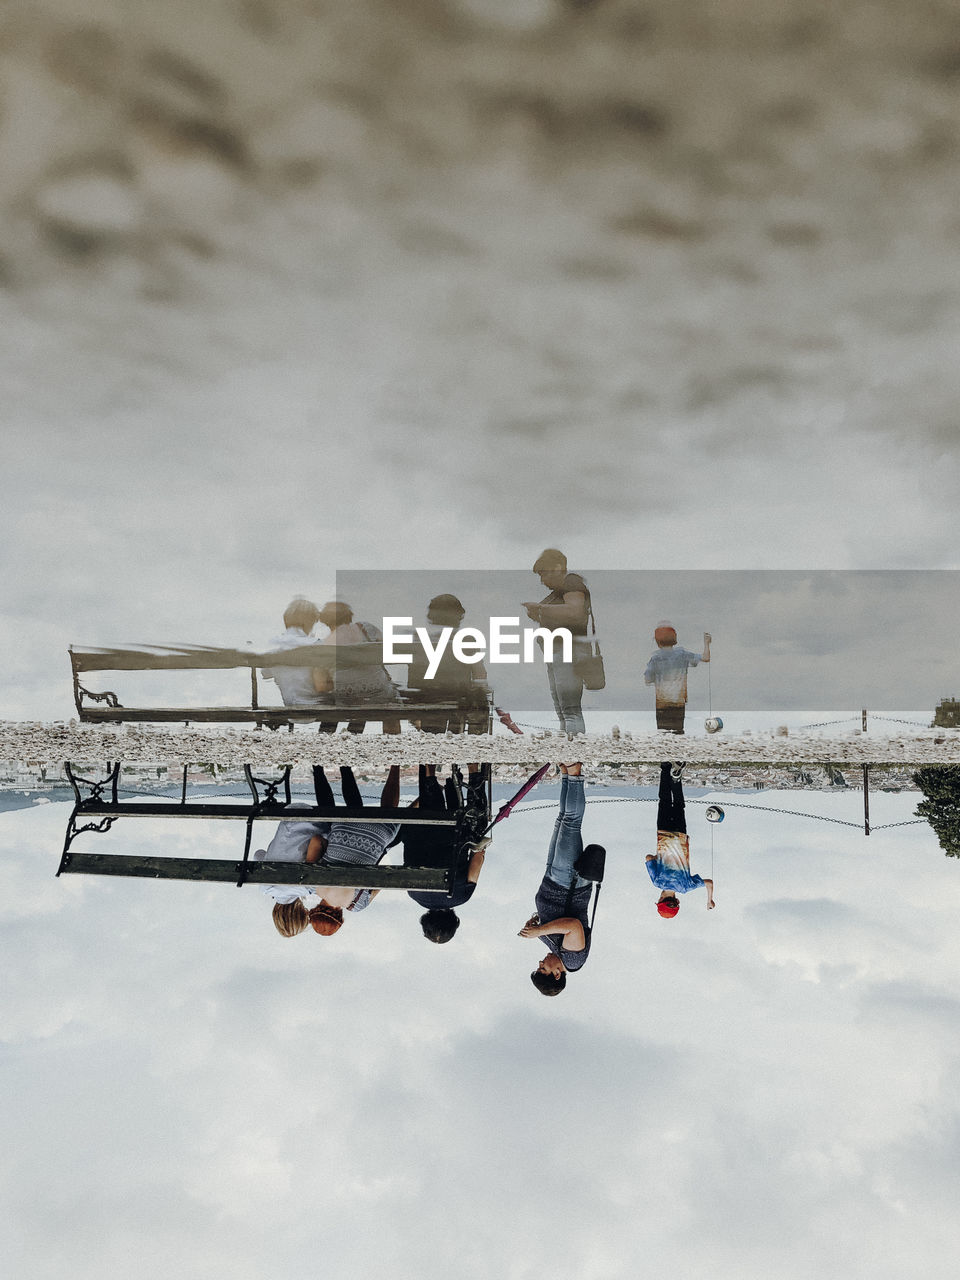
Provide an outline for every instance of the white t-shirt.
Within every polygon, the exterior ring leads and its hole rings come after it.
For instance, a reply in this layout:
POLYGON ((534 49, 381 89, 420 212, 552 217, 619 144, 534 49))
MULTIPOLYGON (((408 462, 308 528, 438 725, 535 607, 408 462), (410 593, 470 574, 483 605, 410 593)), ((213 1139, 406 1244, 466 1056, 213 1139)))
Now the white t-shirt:
MULTIPOLYGON (((312 706, 325 705, 329 700, 328 695, 317 693, 313 684, 312 667, 282 666, 262 669, 261 673, 264 678, 273 680, 279 689, 285 706, 312 706)), ((313 636, 307 634, 298 628, 291 627, 270 644, 272 649, 282 650, 321 643, 313 636)))
MULTIPOLYGON (((331 824, 326 822, 287 821, 279 823, 277 831, 266 850, 258 848, 252 857, 259 861, 296 862, 304 861, 310 841, 314 836, 321 835, 325 836, 329 833, 331 824)), ((288 903, 300 898, 315 896, 315 888, 307 885, 263 885, 260 890, 277 902, 288 903)))

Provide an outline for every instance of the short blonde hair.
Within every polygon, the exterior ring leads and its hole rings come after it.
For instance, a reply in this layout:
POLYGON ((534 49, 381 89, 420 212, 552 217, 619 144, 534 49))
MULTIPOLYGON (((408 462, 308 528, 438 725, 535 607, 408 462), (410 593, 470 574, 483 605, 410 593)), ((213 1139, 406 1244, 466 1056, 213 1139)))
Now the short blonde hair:
POLYGON ((274 924, 279 933, 285 937, 295 937, 306 929, 309 922, 308 913, 301 898, 297 898, 292 902, 286 903, 276 902, 272 914, 274 924))
POLYGON ((286 628, 296 627, 307 633, 311 631, 320 617, 320 611, 315 603, 302 596, 298 596, 293 599, 284 612, 283 619, 286 628))

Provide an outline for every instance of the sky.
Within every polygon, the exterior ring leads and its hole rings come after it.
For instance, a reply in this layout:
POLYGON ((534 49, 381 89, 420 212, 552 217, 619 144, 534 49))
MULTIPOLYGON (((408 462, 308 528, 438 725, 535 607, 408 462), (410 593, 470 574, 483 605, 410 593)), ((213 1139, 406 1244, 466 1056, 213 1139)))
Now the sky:
POLYGON ((949 45, 949 14, 932 6, 925 26, 870 7, 829 15, 810 0, 703 8, 657 7, 649 42, 628 0, 572 18, 562 5, 534 4, 518 27, 490 0, 432 0, 406 20, 375 0, 312 14, 292 0, 259 7, 273 34, 225 4, 201 11, 173 0, 145 9, 50 0, 12 29, 0 69, 10 98, 2 134, 8 284, 0 290, 6 423, 0 551, 5 590, 0 636, 7 678, 0 707, 7 717, 64 718, 67 644, 166 639, 225 644, 271 637, 292 594, 327 598, 340 570, 527 567, 543 545, 561 545, 572 564, 595 569, 954 569, 956 351, 960 312, 955 220, 955 96, 936 52, 949 45), (669 124, 642 131, 646 93, 669 124), (225 137, 239 139, 244 166, 224 159, 225 137))
MULTIPOLYGON (((571 5, 493 0, 213 3, 45 0, 10 17, 0 42, 0 313, 4 432, 0 513, 0 718, 68 719, 70 642, 260 643, 276 633, 290 596, 332 597, 340 571, 525 570, 545 545, 590 571, 956 570, 958 337, 956 21, 951 6, 766 0, 571 5)), ((668 1270, 690 1280, 805 1280, 838 1273, 923 1280, 955 1270, 957 871, 924 825, 876 833, 733 808, 714 834, 718 909, 658 919, 639 862, 651 839, 652 805, 593 805, 586 823, 613 851, 590 964, 559 1000, 544 1002, 528 982, 532 943, 517 939, 542 869, 550 812, 518 813, 497 843, 461 933, 442 953, 421 940, 411 910, 382 899, 334 939, 278 939, 259 894, 214 886, 53 878, 68 809, 57 803, 0 814, 3 1114, 1 1237, 18 1278, 253 1277, 531 1277, 548 1268, 597 1280, 668 1270)), ((801 672, 808 688, 840 652, 886 693, 907 660, 920 709, 951 692, 955 591, 933 613, 912 577, 903 612, 845 610, 825 661, 801 672)), ((779 590, 768 612, 752 600, 748 627, 760 655, 712 611, 680 608, 678 626, 714 629, 720 694, 736 704, 748 665, 809 625, 809 598, 779 590)), ((757 801, 857 818, 858 796, 767 794, 757 801)), ((911 796, 877 794, 873 822, 909 819, 911 796)), ((708 856, 700 821, 693 869, 708 856)))
MULTIPOLYGON (((319 1264, 346 1276, 531 1275, 554 1255, 576 1275, 628 1277, 641 1267, 687 1275, 809 1277, 842 1269, 882 1277, 944 1275, 956 1251, 956 914, 960 882, 925 822, 863 837, 861 830, 761 810, 788 807, 858 823, 860 796, 805 793, 740 794, 711 841, 702 806, 688 805, 692 867, 715 876, 716 911, 693 892, 673 921, 660 920, 640 860, 653 847, 654 805, 602 802, 590 787, 583 833, 609 848, 591 958, 561 996, 545 1003, 527 978, 541 944, 517 938, 542 873, 552 808, 521 809, 502 826, 457 937, 441 951, 421 938, 414 903, 384 895, 332 938, 278 939, 263 895, 227 886, 52 876, 68 805, 54 804, 3 814, 4 1128, 2 1231, 14 1275, 148 1275, 313 1276, 319 1264)), ((224 851, 229 832, 155 823, 136 826, 142 852, 224 851)), ((876 794, 875 824, 909 820, 915 796, 876 794)), ((121 822, 108 836, 83 838, 94 849, 129 847, 121 822)), ((536 805, 556 801, 553 784, 535 792, 536 805)))

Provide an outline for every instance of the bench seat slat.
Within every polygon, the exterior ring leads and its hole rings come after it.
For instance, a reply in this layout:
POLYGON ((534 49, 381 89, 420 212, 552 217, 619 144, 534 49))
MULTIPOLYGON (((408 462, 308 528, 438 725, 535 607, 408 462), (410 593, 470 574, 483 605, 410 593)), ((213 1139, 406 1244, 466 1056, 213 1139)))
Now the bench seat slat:
MULTIPOLYGON (((356 888, 443 890, 448 886, 448 872, 442 869, 395 866, 322 866, 318 864, 249 861, 243 877, 248 884, 296 884, 337 885, 356 888)), ((64 858, 63 872, 177 880, 198 880, 236 883, 244 866, 239 860, 176 858, 70 852, 64 858)))
POLYGON ((347 705, 343 704, 312 708, 190 707, 169 707, 143 708, 83 706, 80 712, 80 720, 85 723, 152 722, 188 722, 205 723, 258 722, 278 724, 357 720, 375 721, 418 718, 430 714, 457 713, 457 702, 419 703, 347 705))
MULTIPOLYGON (((403 824, 454 827, 457 821, 456 815, 405 808, 372 807, 356 809, 268 804, 261 807, 255 815, 255 820, 360 823, 377 821, 403 824)), ((172 798, 167 802, 152 800, 141 802, 124 801, 114 805, 105 800, 83 801, 77 811, 77 818, 98 817, 131 817, 245 820, 251 816, 251 803, 247 801, 234 805, 205 801, 182 803, 172 798)))

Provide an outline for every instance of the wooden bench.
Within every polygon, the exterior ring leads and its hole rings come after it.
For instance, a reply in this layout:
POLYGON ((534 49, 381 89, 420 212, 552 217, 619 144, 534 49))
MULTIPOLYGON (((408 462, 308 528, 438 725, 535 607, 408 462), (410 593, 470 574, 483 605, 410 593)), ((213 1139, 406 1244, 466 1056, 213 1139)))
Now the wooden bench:
POLYGON ((68 819, 61 860, 56 874, 77 873, 138 877, 266 884, 341 885, 357 888, 451 891, 462 847, 488 826, 490 809, 490 766, 484 766, 487 801, 483 810, 466 805, 453 813, 377 806, 354 808, 293 802, 290 783, 291 766, 286 766, 276 778, 260 778, 244 766, 251 799, 239 804, 224 803, 222 797, 187 800, 185 766, 180 797, 132 801, 119 799, 120 762, 110 763, 104 776, 90 779, 77 773, 69 762, 64 767, 76 801, 68 819), (347 866, 250 860, 253 823, 290 821, 354 823, 376 822, 449 828, 451 835, 450 864, 444 868, 403 866, 347 866), (246 825, 241 859, 180 858, 79 852, 71 847, 78 836, 88 832, 104 834, 121 818, 168 818, 243 821, 246 825))
POLYGON ((395 720, 418 721, 442 717, 467 726, 470 733, 492 732, 492 695, 478 685, 461 698, 435 701, 424 699, 422 692, 398 687, 399 703, 363 699, 349 702, 331 693, 329 702, 310 706, 262 706, 258 671, 285 666, 335 669, 368 665, 383 667, 381 646, 375 643, 337 647, 317 644, 276 651, 262 651, 186 645, 98 646, 73 646, 69 648, 75 705, 81 723, 246 723, 276 729, 285 726, 292 732, 295 723, 318 723, 334 727, 341 722, 357 724, 395 720), (123 705, 114 691, 93 691, 80 679, 88 673, 107 671, 224 670, 241 668, 250 671, 250 700, 248 705, 131 707, 123 705))

